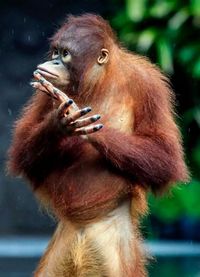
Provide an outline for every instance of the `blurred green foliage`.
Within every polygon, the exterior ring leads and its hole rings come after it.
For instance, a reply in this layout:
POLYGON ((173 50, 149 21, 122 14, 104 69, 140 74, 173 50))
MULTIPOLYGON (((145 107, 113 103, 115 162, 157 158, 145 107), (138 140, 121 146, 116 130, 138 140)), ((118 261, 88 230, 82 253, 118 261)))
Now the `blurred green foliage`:
POLYGON ((173 85, 185 94, 177 97, 180 104, 179 112, 182 117, 178 119, 182 130, 185 147, 187 154, 187 161, 192 175, 190 183, 186 185, 175 186, 170 195, 158 199, 151 195, 149 201, 152 215, 165 222, 172 222, 182 217, 187 216, 200 219, 200 128, 200 35, 200 0, 126 0, 125 5, 119 0, 113 0, 113 4, 118 5, 119 9, 111 20, 112 25, 117 32, 120 40, 131 50, 149 57, 154 62, 157 64, 171 77, 173 85))

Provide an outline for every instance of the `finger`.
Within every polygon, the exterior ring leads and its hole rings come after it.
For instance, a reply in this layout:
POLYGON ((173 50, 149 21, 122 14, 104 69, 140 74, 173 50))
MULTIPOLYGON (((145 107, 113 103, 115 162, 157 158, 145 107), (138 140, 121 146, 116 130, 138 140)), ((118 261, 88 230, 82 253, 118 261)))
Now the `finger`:
POLYGON ((90 124, 95 122, 101 118, 101 116, 97 114, 98 115, 96 115, 82 119, 76 120, 76 121, 71 123, 70 125, 76 128, 84 127, 90 124))
POLYGON ((70 123, 83 116, 90 112, 92 110, 91 107, 88 107, 84 108, 80 110, 76 111, 72 114, 70 114, 65 118, 63 123, 67 125, 70 123))
POLYGON ((98 131, 103 128, 103 124, 98 124, 96 125, 87 127, 81 128, 74 130, 74 133, 72 134, 77 135, 85 135, 93 133, 98 131))
POLYGON ((34 74, 35 79, 40 80, 42 78, 43 78, 41 74, 40 74, 37 70, 33 72, 33 76, 34 74))
POLYGON ((56 98, 49 93, 49 92, 41 83, 37 82, 30 82, 30 85, 34 88, 39 90, 45 93, 49 96, 55 98, 53 99, 58 99, 56 98))
POLYGON ((41 74, 36 71, 33 74, 35 78, 36 78, 43 88, 43 90, 44 90, 49 93, 49 95, 58 100, 60 100, 60 99, 57 94, 53 91, 54 90, 49 88, 52 86, 50 82, 48 82, 45 78, 41 76, 41 74))
MULTIPOLYGON (((33 74, 36 79, 47 89, 52 96, 52 97, 56 97, 60 102, 66 102, 71 99, 63 92, 57 88, 56 88, 48 81, 36 70, 33 74)), ((73 102, 72 105, 75 110, 77 110, 79 109, 77 105, 73 102)))
POLYGON ((67 100, 69 101, 64 102, 59 106, 58 111, 58 115, 59 117, 63 117, 68 111, 69 107, 73 104, 73 100, 71 99, 67 100))
POLYGON ((35 88, 38 89, 48 92, 48 90, 44 87, 42 86, 40 82, 30 82, 30 85, 35 88))
POLYGON ((57 98, 57 100, 60 100, 62 102, 66 102, 66 98, 68 97, 63 95, 65 94, 63 92, 61 96, 61 91, 60 91, 56 88, 48 81, 38 73, 36 72, 34 72, 34 75, 38 80, 41 84, 41 85, 45 87, 46 91, 47 89, 48 91, 52 96, 57 98))
POLYGON ((56 88, 48 81, 36 70, 33 74, 36 79, 47 89, 52 96, 57 97, 57 99, 61 101, 62 102, 66 102, 68 100, 66 95, 58 89, 56 88))

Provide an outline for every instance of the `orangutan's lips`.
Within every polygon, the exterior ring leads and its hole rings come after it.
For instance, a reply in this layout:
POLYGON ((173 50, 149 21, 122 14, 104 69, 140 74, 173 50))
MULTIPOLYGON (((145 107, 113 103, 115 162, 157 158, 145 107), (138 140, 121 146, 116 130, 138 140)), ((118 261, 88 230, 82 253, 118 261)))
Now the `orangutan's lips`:
POLYGON ((42 67, 38 66, 37 69, 37 70, 42 76, 56 79, 57 77, 58 79, 58 75, 49 71, 46 69, 42 67))

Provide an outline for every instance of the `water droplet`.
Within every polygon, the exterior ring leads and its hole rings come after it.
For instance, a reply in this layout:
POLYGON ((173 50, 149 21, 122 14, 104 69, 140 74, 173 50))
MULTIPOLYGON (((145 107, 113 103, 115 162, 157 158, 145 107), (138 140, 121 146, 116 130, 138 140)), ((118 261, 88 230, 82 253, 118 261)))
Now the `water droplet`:
POLYGON ((10 117, 12 115, 12 111, 9 107, 8 109, 8 113, 10 117))

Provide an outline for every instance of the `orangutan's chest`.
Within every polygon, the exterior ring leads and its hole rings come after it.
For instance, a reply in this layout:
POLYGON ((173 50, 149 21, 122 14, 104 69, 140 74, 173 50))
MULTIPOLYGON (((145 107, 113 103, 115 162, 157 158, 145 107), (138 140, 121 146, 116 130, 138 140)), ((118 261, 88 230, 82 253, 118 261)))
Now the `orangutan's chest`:
POLYGON ((105 123, 103 122, 106 126, 109 127, 113 128, 128 134, 131 134, 133 130, 134 122, 133 101, 129 96, 121 98, 117 97, 113 97, 107 101, 103 103, 101 107, 100 108, 100 112, 98 113, 102 114, 102 119, 104 122, 105 119, 105 123))

